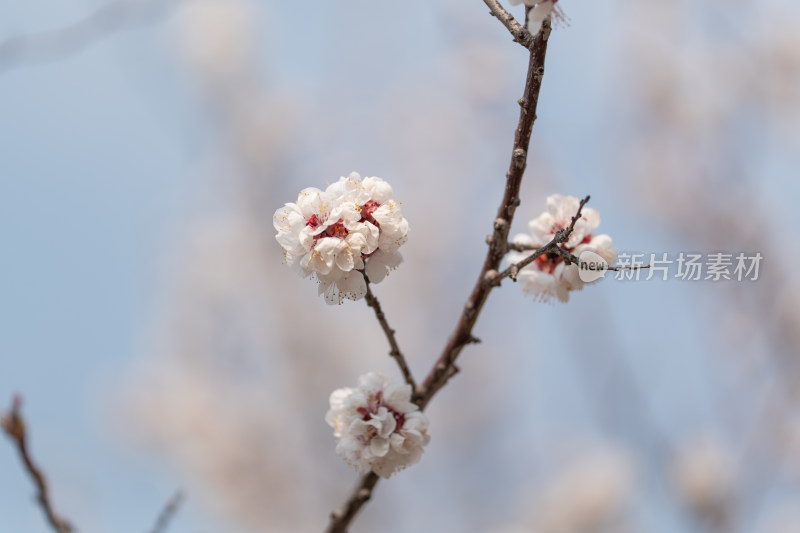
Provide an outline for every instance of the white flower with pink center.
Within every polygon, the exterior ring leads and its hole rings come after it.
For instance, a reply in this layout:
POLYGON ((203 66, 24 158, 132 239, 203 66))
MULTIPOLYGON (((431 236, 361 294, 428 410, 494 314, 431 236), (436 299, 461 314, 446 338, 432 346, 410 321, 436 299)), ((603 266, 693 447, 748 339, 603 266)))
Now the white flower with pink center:
POLYGON ((525 5, 533 8, 528 15, 528 22, 527 27, 530 32, 534 35, 538 34, 544 21, 554 17, 560 20, 566 20, 563 12, 556 5, 559 0, 510 0, 511 5, 525 4, 525 5))
POLYGON ((364 297, 367 287, 360 270, 365 270, 371 282, 377 283, 401 263, 402 258, 397 250, 407 239, 408 223, 402 215, 398 204, 391 199, 393 189, 380 178, 367 178, 362 181, 358 174, 354 173, 347 178, 342 178, 324 191, 314 188, 302 190, 296 203, 289 203, 276 211, 273 222, 278 234, 276 238, 283 248, 287 264, 304 277, 315 276, 319 282, 319 293, 324 295, 327 304, 341 303, 346 298, 355 300, 364 297))
POLYGON ((361 178, 358 173, 353 172, 347 177, 342 177, 325 190, 345 205, 350 205, 361 213, 361 221, 376 232, 378 238, 375 247, 375 251, 365 256, 366 264, 366 272, 371 282, 377 283, 383 280, 387 274, 401 264, 403 258, 397 249, 406 242, 409 228, 407 220, 403 216, 399 204, 392 199, 393 192, 391 186, 385 181, 377 177, 361 178))
POLYGON ((357 388, 343 388, 335 390, 330 397, 330 408, 325 417, 325 421, 334 428, 334 437, 338 440, 336 451, 348 463, 360 471, 371 471, 384 478, 388 478, 394 473, 420 461, 424 446, 431 440, 428 434, 428 419, 411 400, 411 387, 406 384, 393 386, 384 375, 371 372, 359 377, 357 388))
MULTIPOLYGON (((551 195, 546 200, 547 210, 529 223, 530 232, 535 243, 543 245, 551 241, 554 237, 556 232, 569 226, 572 218, 578 211, 581 201, 576 197, 566 197, 558 195, 551 195)), ((582 211, 582 217, 576 223, 569 239, 564 245, 569 249, 575 248, 579 243, 587 242, 586 238, 600 223, 599 213, 594 209, 586 207, 582 211)))
MULTIPOLYGON (((548 253, 539 257, 531 264, 520 270, 517 276, 522 285, 523 292, 533 295, 542 302, 554 299, 564 302, 568 301, 570 291, 581 290, 585 283, 579 278, 579 267, 573 264, 567 265, 561 256, 555 253, 548 253)), ((514 237, 513 241, 516 245, 534 249, 542 247, 550 242, 558 231, 569 226, 573 217, 579 209, 580 201, 577 197, 567 197, 553 195, 547 198, 547 210, 529 223, 530 234, 521 234, 514 237)), ((617 259, 617 250, 609 236, 604 234, 596 235, 592 233, 600 223, 599 213, 593 208, 584 208, 567 242, 559 245, 565 250, 577 256, 586 251, 591 251, 599 255, 611 266, 617 259)), ((513 264, 518 263, 534 252, 528 250, 520 252, 512 252, 508 254, 508 263, 513 264)))

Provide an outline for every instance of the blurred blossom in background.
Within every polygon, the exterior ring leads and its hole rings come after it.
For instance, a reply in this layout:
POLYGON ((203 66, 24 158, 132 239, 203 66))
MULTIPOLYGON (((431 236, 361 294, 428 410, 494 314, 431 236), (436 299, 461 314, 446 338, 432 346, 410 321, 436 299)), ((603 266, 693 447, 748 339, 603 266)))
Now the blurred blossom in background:
MULTIPOLYGON (((376 321, 363 301, 327 307, 312 284, 284 266, 271 215, 305 187, 320 187, 354 171, 388 180, 411 226, 405 263, 375 288, 417 378, 423 377, 441 350, 478 273, 508 164, 528 57, 480 1, 304 2, 229 0, 4 3, 0 24, 0 399, 23 393, 34 455, 47 471, 57 509, 83 531, 145 532, 176 488, 187 495, 170 531, 320 531, 358 478, 335 454, 335 441, 324 419, 330 393, 370 370, 401 378, 376 321)), ((465 350, 459 374, 428 408, 431 438, 420 463, 379 486, 352 531, 566 532, 665 533, 686 531, 788 533, 800 531, 800 281, 796 205, 800 159, 800 7, 789 1, 563 1, 571 25, 553 31, 522 200, 512 234, 524 231, 549 194, 590 195, 618 249, 647 253, 759 252, 764 257, 757 282, 603 281, 559 305, 539 305, 509 281, 489 301, 474 331, 483 342, 465 350)), ((0 448, 0 529, 35 533, 49 531, 32 500, 33 489, 10 445, 0 448)))

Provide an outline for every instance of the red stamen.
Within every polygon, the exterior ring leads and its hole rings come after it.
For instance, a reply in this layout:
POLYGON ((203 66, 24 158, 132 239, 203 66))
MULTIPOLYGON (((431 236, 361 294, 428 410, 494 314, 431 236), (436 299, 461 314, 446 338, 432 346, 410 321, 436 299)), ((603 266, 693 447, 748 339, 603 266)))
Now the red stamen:
POLYGON ((381 205, 376 202, 370 199, 365 205, 360 207, 362 215, 361 222, 367 221, 379 227, 379 225, 374 218, 372 214, 381 205))
POLYGON ((405 421, 405 417, 404 414, 392 411, 394 417, 396 421, 396 427, 394 431, 397 432, 401 430, 403 426, 405 421))
POLYGON ((382 407, 386 408, 393 416, 396 422, 395 432, 400 431, 403 427, 406 419, 404 414, 397 412, 390 406, 382 401, 383 399, 383 391, 379 391, 375 393, 374 400, 377 402, 373 405, 371 400, 369 407, 360 407, 356 410, 362 417, 363 421, 368 421, 372 419, 374 413, 375 413, 382 407))
MULTIPOLYGON (((327 227, 324 232, 322 232, 314 236, 314 241, 323 237, 335 237, 344 239, 349 233, 349 232, 344 226, 341 219, 332 225, 327 227)), ((306 225, 314 229, 320 226, 320 222, 317 215, 314 214, 307 220, 306 225)))
POLYGON ((330 226, 321 234, 318 237, 322 236, 344 238, 349 234, 348 230, 344 226, 340 219, 338 222, 330 226))
POLYGON ((534 261, 539 269, 543 272, 550 274, 552 274, 559 263, 563 261, 563 259, 560 255, 554 254, 545 254, 540 256, 534 261))

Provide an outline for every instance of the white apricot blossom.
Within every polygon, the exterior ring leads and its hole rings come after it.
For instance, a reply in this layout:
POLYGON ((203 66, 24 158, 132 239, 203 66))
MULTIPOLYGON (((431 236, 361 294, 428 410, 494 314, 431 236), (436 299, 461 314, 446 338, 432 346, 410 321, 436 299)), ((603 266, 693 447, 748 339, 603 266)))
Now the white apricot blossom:
MULTIPOLYGON (((586 283, 581 279, 578 265, 573 264, 567 265, 559 254, 549 253, 539 257, 533 262, 519 271, 517 278, 526 294, 531 294, 541 301, 548 301, 555 299, 564 302, 568 301, 570 291, 581 290, 586 283)), ((547 198, 547 210, 529 223, 530 234, 519 234, 513 238, 513 243, 519 247, 529 249, 521 252, 512 252, 507 255, 510 264, 518 263, 533 253, 534 250, 551 242, 558 231, 569 226, 580 205, 580 200, 576 197, 566 197, 558 195, 553 195, 547 198)), ((596 235, 592 233, 600 223, 599 213, 594 209, 584 207, 567 242, 559 246, 579 258, 582 253, 589 251, 596 253, 610 266, 617 260, 617 250, 609 236, 604 234, 596 235)))
POLYGON ((328 187, 327 192, 335 196, 337 200, 347 205, 355 206, 361 216, 360 221, 377 235, 376 252, 371 252, 366 263, 366 273, 371 282, 379 282, 402 262, 402 257, 398 251, 399 247, 406 242, 409 227, 407 220, 403 217, 399 204, 392 199, 393 192, 391 186, 381 178, 369 177, 363 179, 356 173, 352 173, 347 178, 343 177, 328 187))
POLYGON ((359 377, 357 388, 339 388, 330 395, 330 408, 325 417, 325 421, 334 428, 334 437, 338 440, 336 451, 348 463, 360 471, 371 471, 384 478, 388 478, 394 473, 418 462, 430 438, 428 434, 428 419, 411 400, 411 387, 407 384, 399 385, 391 384, 387 378, 381 374, 371 372, 359 377))
POLYGON ((550 19, 554 15, 559 18, 563 18, 563 15, 556 5, 559 0, 510 0, 510 5, 515 5, 524 4, 529 7, 533 7, 528 16, 528 22, 527 27, 530 32, 534 35, 538 34, 544 21, 550 19))
POLYGON ((403 261, 398 249, 407 239, 408 223, 402 215, 399 205, 392 198, 392 187, 381 178, 373 177, 362 179, 356 172, 331 184, 324 192, 314 187, 302 190, 296 203, 288 203, 274 213, 273 224, 278 233, 276 238, 284 250, 285 262, 303 277, 315 276, 319 283, 319 291, 329 304, 341 303, 344 298, 356 300, 366 295, 366 284, 360 270, 364 270, 372 283, 378 283, 403 261))

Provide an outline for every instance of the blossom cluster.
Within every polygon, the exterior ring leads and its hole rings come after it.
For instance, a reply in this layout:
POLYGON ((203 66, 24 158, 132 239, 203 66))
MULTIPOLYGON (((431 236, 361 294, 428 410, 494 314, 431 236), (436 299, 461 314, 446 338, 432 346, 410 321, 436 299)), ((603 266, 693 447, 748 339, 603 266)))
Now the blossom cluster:
MULTIPOLYGON (((517 278, 521 283, 523 292, 534 295, 543 302, 556 298, 563 302, 568 301, 570 291, 581 290, 585 283, 580 277, 578 265, 565 263, 561 255, 554 253, 548 253, 539 257, 533 262, 519 271, 517 278)), ((533 253, 536 248, 542 247, 552 241, 558 231, 569 226, 572 218, 578 211, 580 204, 579 198, 554 195, 547 198, 547 211, 529 222, 530 234, 520 234, 514 237, 513 244, 530 250, 509 253, 508 260, 511 264, 518 263, 533 253)), ((598 211, 591 208, 583 208, 581 218, 576 221, 574 228, 567 241, 558 246, 577 256, 587 251, 594 252, 609 264, 613 264, 617 257, 617 250, 608 234, 594 235, 593 230, 601 223, 598 211)))
POLYGON ((528 15, 528 22, 527 27, 530 32, 534 35, 538 34, 544 21, 550 19, 554 14, 558 17, 564 17, 556 6, 557 0, 510 0, 510 5, 518 5, 522 3, 533 8, 528 15))
POLYGON ((371 372, 359 377, 357 388, 343 388, 335 390, 330 397, 330 408, 325 417, 326 422, 334 428, 334 435, 338 440, 336 451, 343 459, 360 471, 370 470, 384 478, 390 477, 393 473, 420 461, 424 446, 431 440, 428 434, 428 419, 411 400, 411 385, 392 385, 384 375, 371 372))
POLYGON ((378 283, 403 261, 398 249, 407 239, 408 222, 402 215, 399 205, 392 198, 392 188, 388 183, 377 177, 362 178, 354 172, 327 187, 325 191, 315 188, 301 190, 296 203, 289 203, 275 212, 273 219, 277 240, 284 249, 285 262, 304 277, 316 276, 319 283, 319 292, 329 304, 341 304, 344 298, 356 300, 366 295, 366 283, 361 271, 365 272, 371 282, 378 283))

